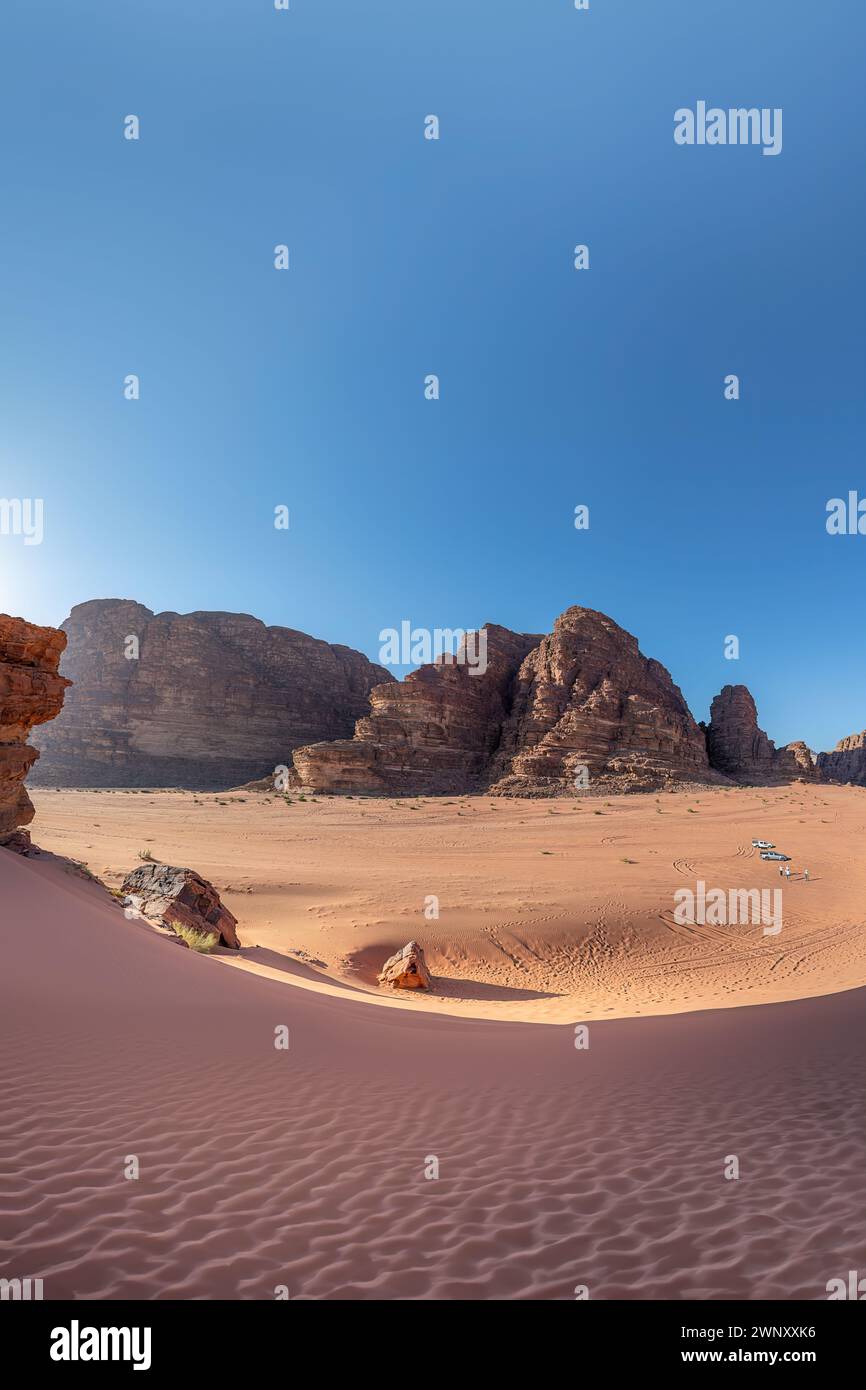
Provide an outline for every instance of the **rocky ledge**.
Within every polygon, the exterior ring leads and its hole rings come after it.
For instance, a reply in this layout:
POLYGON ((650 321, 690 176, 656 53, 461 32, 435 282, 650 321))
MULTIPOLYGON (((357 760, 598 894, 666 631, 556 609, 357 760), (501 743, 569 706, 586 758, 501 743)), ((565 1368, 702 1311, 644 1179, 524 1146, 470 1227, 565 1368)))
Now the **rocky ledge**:
POLYGON ((53 628, 37 626, 6 614, 0 614, 0 844, 26 846, 26 832, 19 830, 33 821, 34 809, 24 785, 24 779, 39 756, 37 749, 28 743, 28 737, 35 726, 55 718, 61 709, 69 682, 58 674, 60 658, 66 644, 65 634, 53 628))

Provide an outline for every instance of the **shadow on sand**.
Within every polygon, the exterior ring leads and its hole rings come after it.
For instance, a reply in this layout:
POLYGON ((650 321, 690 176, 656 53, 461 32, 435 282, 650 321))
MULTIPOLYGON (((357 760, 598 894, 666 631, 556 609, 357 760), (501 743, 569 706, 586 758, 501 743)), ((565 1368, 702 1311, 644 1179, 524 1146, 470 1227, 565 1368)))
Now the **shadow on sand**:
MULTIPOLYGON (((294 977, 330 985, 350 993, 381 992, 374 978, 369 978, 368 973, 358 973, 356 981, 342 979, 328 973, 324 962, 310 958, 306 960, 259 946, 241 948, 239 954, 244 959, 294 977)), ((434 977, 433 988, 424 994, 429 998, 454 998, 482 1001, 519 1001, 561 997, 558 993, 486 984, 476 980, 434 977)), ((412 991, 399 991, 403 997, 412 995, 412 991)))

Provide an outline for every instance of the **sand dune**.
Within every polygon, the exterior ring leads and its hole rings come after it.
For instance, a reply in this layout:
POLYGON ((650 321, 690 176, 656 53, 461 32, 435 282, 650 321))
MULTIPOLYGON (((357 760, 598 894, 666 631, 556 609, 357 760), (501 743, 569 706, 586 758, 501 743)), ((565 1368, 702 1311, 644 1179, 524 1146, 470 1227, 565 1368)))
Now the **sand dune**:
POLYGON ((308 988, 257 978, 180 949, 142 924, 128 922, 103 891, 54 859, 25 860, 0 852, 3 968, 0 977, 0 1061, 5 1117, 0 1144, 0 1273, 43 1277, 46 1298, 271 1298, 280 1284, 295 1298, 571 1298, 580 1284, 595 1298, 823 1298, 827 1280, 866 1265, 859 1210, 866 1154, 861 1100, 866 991, 795 1003, 590 1024, 590 1049, 576 1051, 572 1028, 462 1019, 395 1006, 378 1008, 336 983, 308 988), (285 1023, 292 1031, 289 1051, 274 1050, 274 1028, 285 1023), (741 1179, 724 1181, 726 1155, 740 1158, 741 1179), (428 1182, 423 1172, 430 1155, 439 1157, 440 1177, 428 1182), (141 1162, 137 1182, 122 1176, 130 1154, 141 1162))

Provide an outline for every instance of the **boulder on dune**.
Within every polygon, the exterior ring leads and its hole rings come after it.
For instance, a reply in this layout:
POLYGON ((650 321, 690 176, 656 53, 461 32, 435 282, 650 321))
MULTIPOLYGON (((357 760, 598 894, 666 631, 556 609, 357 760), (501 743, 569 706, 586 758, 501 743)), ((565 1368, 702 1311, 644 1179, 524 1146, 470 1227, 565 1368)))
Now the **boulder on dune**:
POLYGON ((223 945, 236 949, 241 946, 236 932, 237 920, 222 903, 214 886, 192 870, 154 862, 145 864, 129 873, 123 881, 122 890, 137 910, 172 930, 178 924, 204 936, 216 934, 223 945))
POLYGON ((395 989, 430 989, 432 982, 432 978, 426 963, 423 949, 416 941, 411 941, 386 961, 378 977, 379 984, 395 989))

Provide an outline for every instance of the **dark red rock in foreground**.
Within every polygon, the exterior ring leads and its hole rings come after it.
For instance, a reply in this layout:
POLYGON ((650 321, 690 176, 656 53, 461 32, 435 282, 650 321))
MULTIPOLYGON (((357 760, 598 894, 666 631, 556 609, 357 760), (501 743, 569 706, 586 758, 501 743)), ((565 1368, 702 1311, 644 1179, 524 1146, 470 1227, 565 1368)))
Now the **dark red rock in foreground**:
POLYGON ((37 725, 56 718, 63 704, 64 694, 69 682, 58 674, 58 665, 67 640, 64 633, 53 628, 36 626, 21 619, 0 613, 0 844, 10 844, 19 849, 26 848, 27 836, 18 830, 33 820, 34 809, 24 785, 24 779, 39 756, 38 750, 27 742, 32 729, 37 725))
POLYGON ((147 863, 129 873, 123 881, 122 891, 138 911, 170 928, 180 924, 204 936, 215 934, 223 945, 237 949, 240 945, 237 933, 237 919, 222 903, 214 886, 192 870, 159 863, 147 863))

